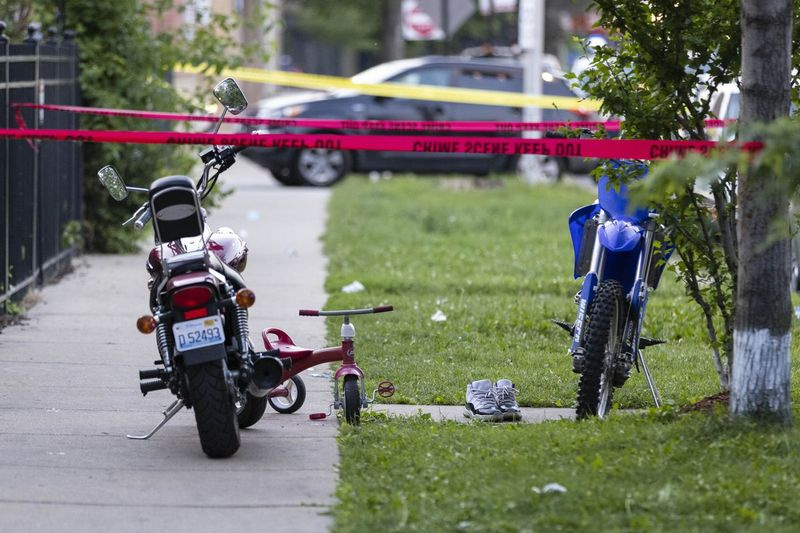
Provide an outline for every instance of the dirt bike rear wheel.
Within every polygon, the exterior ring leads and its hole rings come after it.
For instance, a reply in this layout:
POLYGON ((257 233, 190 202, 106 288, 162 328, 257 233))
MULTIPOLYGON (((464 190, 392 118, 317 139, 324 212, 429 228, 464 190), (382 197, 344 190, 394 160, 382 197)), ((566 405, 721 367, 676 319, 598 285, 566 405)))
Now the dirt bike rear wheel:
POLYGON ((190 396, 202 449, 207 456, 213 458, 223 458, 232 456, 240 447, 240 435, 235 404, 230 396, 226 379, 226 365, 224 359, 186 367, 186 374, 188 382, 190 396))
POLYGON ((360 423, 361 397, 359 387, 359 379, 353 375, 344 376, 343 385, 343 408, 346 422, 357 427, 360 423))
POLYGON ((619 344, 619 339, 624 306, 623 290, 621 284, 615 280, 606 280, 599 285, 595 297, 587 314, 585 329, 582 345, 585 351, 584 367, 579 380, 576 415, 580 419, 592 416, 606 417, 611 407, 613 391, 614 360, 619 344))

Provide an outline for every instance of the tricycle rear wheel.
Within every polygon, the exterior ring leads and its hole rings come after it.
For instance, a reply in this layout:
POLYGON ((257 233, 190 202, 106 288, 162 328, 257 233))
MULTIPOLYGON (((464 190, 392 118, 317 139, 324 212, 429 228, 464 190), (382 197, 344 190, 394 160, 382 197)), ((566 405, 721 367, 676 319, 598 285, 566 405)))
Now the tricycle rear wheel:
POLYGON ((300 376, 293 376, 278 387, 285 387, 289 393, 287 397, 278 396, 269 398, 269 405, 277 412, 283 414, 290 414, 296 412, 304 403, 306 396, 306 390, 304 382, 300 376))

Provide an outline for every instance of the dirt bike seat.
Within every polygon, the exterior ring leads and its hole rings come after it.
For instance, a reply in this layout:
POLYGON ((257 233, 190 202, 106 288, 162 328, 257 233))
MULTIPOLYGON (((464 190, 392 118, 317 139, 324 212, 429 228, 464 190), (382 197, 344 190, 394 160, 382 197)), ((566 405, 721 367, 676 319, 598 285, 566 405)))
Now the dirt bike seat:
POLYGON ((289 357, 293 359, 299 359, 310 355, 313 350, 296 346, 288 334, 281 330, 276 328, 267 328, 262 331, 262 337, 266 350, 279 350, 283 357, 289 357), (277 339, 270 340, 269 335, 277 336, 277 339))

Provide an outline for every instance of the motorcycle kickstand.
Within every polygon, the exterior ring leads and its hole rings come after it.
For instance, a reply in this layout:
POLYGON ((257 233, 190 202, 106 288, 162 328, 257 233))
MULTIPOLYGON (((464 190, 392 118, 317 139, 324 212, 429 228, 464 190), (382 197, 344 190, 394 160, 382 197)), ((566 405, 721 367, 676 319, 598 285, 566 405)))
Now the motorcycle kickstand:
POLYGON ((657 387, 653 379, 643 355, 642 351, 638 349, 638 358, 641 363, 644 374, 649 388, 655 404, 656 408, 661 408, 661 398, 657 387))
POLYGON ((176 414, 184 407, 183 400, 178 399, 161 413, 165 416, 150 432, 145 435, 126 435, 127 439, 138 440, 146 440, 153 436, 160 429, 176 414))

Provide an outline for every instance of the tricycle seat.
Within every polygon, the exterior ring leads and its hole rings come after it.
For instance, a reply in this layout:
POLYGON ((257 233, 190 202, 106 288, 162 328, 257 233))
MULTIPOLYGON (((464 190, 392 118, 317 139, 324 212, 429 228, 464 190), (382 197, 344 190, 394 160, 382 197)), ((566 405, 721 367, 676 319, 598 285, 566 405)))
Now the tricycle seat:
POLYGON ((293 341, 288 334, 281 330, 276 328, 267 328, 262 331, 262 337, 266 350, 279 350, 282 357, 289 357, 294 360, 309 356, 314 351, 311 349, 303 348, 295 345, 293 341), (277 339, 269 339, 271 334, 277 339))

